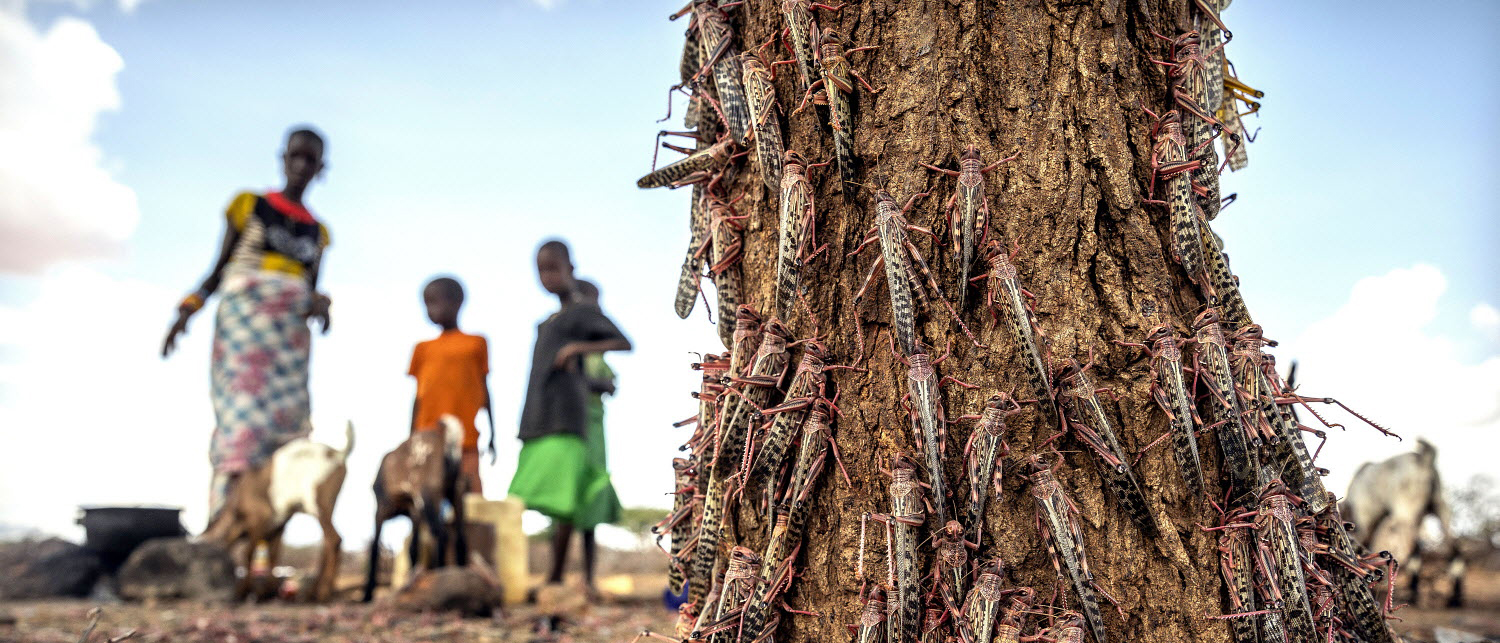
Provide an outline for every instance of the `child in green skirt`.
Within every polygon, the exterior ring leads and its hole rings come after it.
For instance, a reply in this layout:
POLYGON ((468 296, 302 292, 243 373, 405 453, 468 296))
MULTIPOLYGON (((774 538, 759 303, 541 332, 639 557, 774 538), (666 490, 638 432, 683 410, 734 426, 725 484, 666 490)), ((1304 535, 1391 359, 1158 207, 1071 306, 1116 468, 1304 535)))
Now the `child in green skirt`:
MULTIPOLYGON (((559 298, 561 309, 539 325, 519 435, 523 445, 509 493, 554 520, 553 557, 548 583, 558 583, 562 580, 569 543, 574 530, 582 531, 585 583, 592 590, 594 579, 594 526, 618 519, 619 505, 605 468, 601 404, 595 424, 590 412, 590 381, 585 358, 609 351, 630 351, 631 344, 614 324, 586 294, 574 278, 569 249, 565 243, 555 240, 544 243, 537 252, 538 274, 543 287, 559 298)), ((595 380, 594 393, 611 389, 595 380)))

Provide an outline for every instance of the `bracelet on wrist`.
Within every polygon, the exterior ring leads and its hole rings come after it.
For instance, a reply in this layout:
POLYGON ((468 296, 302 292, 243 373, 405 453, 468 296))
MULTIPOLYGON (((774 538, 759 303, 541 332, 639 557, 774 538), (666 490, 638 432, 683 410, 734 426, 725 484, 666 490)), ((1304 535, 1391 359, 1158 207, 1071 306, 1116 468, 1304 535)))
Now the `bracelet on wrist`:
POLYGON ((194 313, 201 309, 205 303, 205 298, 197 291, 186 296, 179 304, 179 309, 190 313, 194 313))

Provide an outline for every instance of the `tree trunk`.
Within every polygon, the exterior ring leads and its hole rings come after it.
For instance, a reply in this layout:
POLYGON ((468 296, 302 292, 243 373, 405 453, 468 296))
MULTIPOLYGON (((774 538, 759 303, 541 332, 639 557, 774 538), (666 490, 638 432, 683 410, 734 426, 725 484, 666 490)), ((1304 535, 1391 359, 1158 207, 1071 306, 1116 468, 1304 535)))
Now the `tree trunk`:
MULTIPOLYGON (((891 513, 890 477, 882 472, 899 452, 923 462, 902 397, 908 393, 908 369, 894 347, 889 285, 880 272, 858 306, 853 297, 881 247, 850 256, 877 220, 873 187, 884 185, 899 204, 924 191, 906 217, 915 225, 932 227, 940 240, 912 235, 949 300, 963 300, 961 317, 988 348, 975 348, 936 299, 917 313, 917 338, 937 355, 953 351, 935 370, 978 387, 942 386, 948 425, 944 478, 951 491, 947 515, 962 519, 969 486, 962 452, 975 424, 951 419, 981 411, 987 398, 1000 391, 1031 399, 1021 354, 1005 325, 990 322, 984 280, 961 292, 964 270, 954 255, 944 208, 957 180, 919 166, 920 162, 955 170, 967 145, 976 145, 985 164, 1020 154, 985 177, 991 238, 1020 248, 1013 260, 1055 359, 1095 360, 1091 375, 1120 398, 1102 403, 1128 454, 1167 432, 1167 420, 1151 400, 1147 363, 1138 351, 1113 340, 1138 341, 1148 328, 1163 322, 1181 330, 1208 303, 1172 256, 1167 209, 1142 204, 1151 174, 1151 120, 1140 107, 1170 110, 1168 73, 1150 60, 1167 57, 1167 45, 1152 32, 1173 36, 1193 28, 1196 10, 1185 0, 1057 2, 879 0, 852 3, 838 12, 814 10, 817 26, 843 35, 848 47, 878 47, 847 55, 852 67, 879 90, 873 95, 855 85, 852 130, 856 185, 842 186, 838 166, 812 168, 817 244, 830 244, 801 271, 805 301, 782 312, 794 340, 821 334, 838 364, 850 364, 863 351, 868 370, 829 372, 829 393, 838 392, 834 432, 851 485, 831 461, 812 492, 796 577, 783 597, 789 605, 821 616, 782 614, 775 640, 846 641, 863 608, 857 558, 865 552, 865 575, 872 584, 887 580, 885 525, 874 521, 862 533, 861 515, 891 513)), ((1105 631, 1112 641, 1228 641, 1226 621, 1205 619, 1226 609, 1215 538, 1198 527, 1217 520, 1202 498, 1191 496, 1168 447, 1154 449, 1133 466, 1159 533, 1147 536, 1108 490, 1097 457, 1072 435, 1043 446, 1060 428, 1047 403, 1036 403, 1009 419, 1006 440, 1012 450, 1000 493, 989 502, 974 560, 1003 559, 1009 574, 1004 587, 1033 586, 1039 605, 1052 597, 1078 610, 1074 591, 1055 569, 1038 527, 1037 506, 1023 477, 1025 456, 1056 448, 1064 454, 1055 474, 1073 503, 1093 576, 1123 607, 1124 615, 1103 603, 1105 631)), ((779 198, 763 179, 752 152, 713 188, 743 199, 732 207, 745 216, 737 304, 750 304, 768 319, 776 308, 779 198)), ((792 113, 804 97, 796 65, 776 66, 775 93, 785 145, 815 162, 836 158, 824 106, 792 113)), ((764 552, 772 528, 753 481, 728 516, 718 546, 720 571, 732 545, 764 552)), ((727 11, 735 33, 727 57, 769 41, 786 27, 780 0, 750 0, 727 11)), ((1209 430, 1198 441, 1209 495, 1223 496, 1217 449, 1209 430)), ((918 532, 917 561, 925 575, 935 568, 931 535, 941 527, 931 509, 918 532)), ((780 43, 767 49, 777 59, 793 57, 780 43)), ((970 276, 984 275, 985 263, 977 259, 970 276)))

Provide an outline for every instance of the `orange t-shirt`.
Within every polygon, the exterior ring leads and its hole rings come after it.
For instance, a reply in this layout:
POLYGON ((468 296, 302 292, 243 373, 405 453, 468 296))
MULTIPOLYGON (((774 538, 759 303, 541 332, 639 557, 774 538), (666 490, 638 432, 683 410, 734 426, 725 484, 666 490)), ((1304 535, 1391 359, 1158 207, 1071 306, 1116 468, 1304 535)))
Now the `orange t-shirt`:
POLYGON ((438 338, 419 343, 414 349, 409 374, 415 377, 417 382, 417 403, 416 426, 418 430, 435 429, 442 414, 453 414, 463 422, 465 429, 463 449, 477 451, 479 435, 475 422, 476 415, 485 404, 485 378, 488 372, 488 358, 487 343, 483 336, 465 334, 457 330, 446 330, 438 338))

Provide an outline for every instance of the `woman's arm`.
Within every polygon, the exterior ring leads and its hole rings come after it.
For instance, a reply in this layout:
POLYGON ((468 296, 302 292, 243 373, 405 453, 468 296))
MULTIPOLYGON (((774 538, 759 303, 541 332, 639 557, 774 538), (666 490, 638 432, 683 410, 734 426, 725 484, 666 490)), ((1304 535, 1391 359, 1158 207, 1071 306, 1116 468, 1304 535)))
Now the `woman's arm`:
POLYGON ((564 345, 560 348, 553 365, 559 369, 572 370, 578 367, 578 357, 590 353, 602 353, 612 351, 632 351, 632 345, 622 332, 602 311, 597 305, 587 304, 580 304, 576 311, 577 316, 571 336, 579 338, 564 345))
POLYGON ((571 368, 575 361, 575 357, 591 353, 600 353, 612 351, 632 351, 632 346, 628 339, 621 337, 593 341, 577 341, 566 344, 559 349, 554 364, 556 368, 562 369, 571 368))
POLYGON ((187 324, 191 317, 218 288, 222 279, 223 272, 227 265, 241 233, 231 224, 226 222, 218 256, 213 267, 198 289, 178 306, 178 317, 169 330, 163 344, 162 353, 164 359, 175 349, 175 341, 178 335, 185 333, 187 324))
POLYGON ((316 259, 308 274, 310 291, 313 292, 309 318, 318 320, 321 324, 321 333, 326 334, 329 330, 331 325, 330 312, 330 298, 316 290, 323 256, 323 252, 319 251, 317 261, 316 259))

